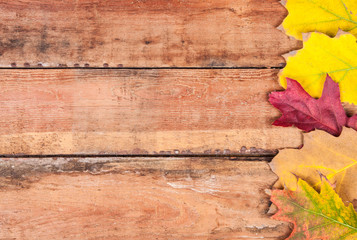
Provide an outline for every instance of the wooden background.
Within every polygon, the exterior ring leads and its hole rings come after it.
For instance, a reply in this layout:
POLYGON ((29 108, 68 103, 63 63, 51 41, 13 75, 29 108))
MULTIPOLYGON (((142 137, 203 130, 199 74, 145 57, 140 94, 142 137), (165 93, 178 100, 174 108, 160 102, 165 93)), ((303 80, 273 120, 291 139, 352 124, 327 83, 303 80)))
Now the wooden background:
POLYGON ((267 101, 269 92, 281 89, 276 76, 285 63, 282 54, 301 48, 302 44, 276 29, 288 13, 277 0, 89 0, 0 0, 0 235, 0 239, 188 239, 284 239, 291 231, 289 224, 268 219, 274 211, 269 200, 269 190, 277 178, 267 165, 278 149, 299 147, 302 143, 300 132, 293 128, 272 127, 271 122, 280 115, 267 101))

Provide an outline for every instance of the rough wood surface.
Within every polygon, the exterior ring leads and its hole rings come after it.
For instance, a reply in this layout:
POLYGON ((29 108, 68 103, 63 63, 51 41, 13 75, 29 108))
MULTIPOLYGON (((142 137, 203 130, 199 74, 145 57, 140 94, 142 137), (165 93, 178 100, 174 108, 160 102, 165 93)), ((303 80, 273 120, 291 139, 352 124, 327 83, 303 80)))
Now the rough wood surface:
POLYGON ((0 193, 0 211, 1 239, 70 239, 74 240, 91 239, 143 239, 147 240, 156 239, 230 239, 284 239, 290 231, 287 223, 270 220, 267 212, 270 204, 269 197, 265 192, 278 179, 270 170, 266 162, 231 161, 227 159, 205 158, 66 158, 50 159, 1 159, 0 183, 2 187, 0 193))
POLYGON ((269 219, 269 190, 277 178, 266 163, 270 158, 256 157, 251 154, 262 155, 280 148, 301 146, 300 132, 292 128, 271 127, 271 122, 280 114, 267 101, 268 93, 278 89, 277 69, 228 69, 232 67, 282 67, 285 63, 282 54, 301 47, 301 42, 291 39, 276 28, 287 13, 277 0, 53 0, 0 0, 0 67, 14 69, 0 69, 0 155, 29 155, 94 154, 93 158, 0 158, 0 239, 14 239, 129 240, 191 240, 195 239, 210 240, 284 239, 290 232, 289 224, 269 219), (237 154, 252 155, 246 158, 177 157, 181 154, 237 154), (115 157, 98 157, 97 154, 172 155, 169 157, 115 157), (55 67, 75 67, 76 69, 17 69, 30 68, 55 67), (102 69, 78 69, 80 67, 97 67, 102 69), (109 68, 136 68, 138 69, 103 69, 109 68), (222 68, 212 70, 198 68, 222 68))
POLYGON ((267 102, 268 93, 279 88, 276 77, 277 70, 264 69, 260 70, 190 70, 186 69, 174 70, 91 70, 77 69, 55 70, 10 70, 1 70, 0 89, 0 154, 153 154, 162 152, 167 153, 228 153, 239 152, 243 146, 271 150, 287 147, 297 147, 302 143, 298 129, 290 128, 272 127, 271 123, 280 113, 267 102))
POLYGON ((39 0, 0 0, 0 66, 37 67, 38 65, 55 67, 59 66, 126 67, 233 67, 281 66, 285 63, 282 54, 301 47, 301 43, 288 37, 282 32, 276 29, 287 13, 278 0, 190 0, 186 1, 182 0, 82 0, 78 1, 68 0, 57 1, 39 0))

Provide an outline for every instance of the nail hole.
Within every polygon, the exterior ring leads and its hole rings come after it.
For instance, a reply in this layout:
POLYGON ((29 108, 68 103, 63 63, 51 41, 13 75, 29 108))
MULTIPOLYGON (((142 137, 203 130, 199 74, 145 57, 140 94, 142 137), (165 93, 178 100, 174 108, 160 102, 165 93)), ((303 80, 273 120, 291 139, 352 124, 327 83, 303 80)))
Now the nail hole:
POLYGON ((38 67, 42 67, 44 66, 40 63, 38 63, 37 65, 38 67))
POLYGON ((108 68, 109 67, 108 63, 104 63, 103 66, 104 68, 108 68))
POLYGON ((79 68, 81 66, 77 63, 75 64, 74 65, 75 68, 79 68))
POLYGON ((30 67, 30 64, 26 62, 25 64, 24 62, 24 67, 30 67))
POLYGON ((123 64, 118 64, 117 66, 118 68, 122 68, 123 66, 123 64))
POLYGON ((84 66, 84 67, 88 68, 90 66, 87 62, 84 66))
POLYGON ((16 63, 11 63, 11 67, 16 67, 17 66, 16 63))

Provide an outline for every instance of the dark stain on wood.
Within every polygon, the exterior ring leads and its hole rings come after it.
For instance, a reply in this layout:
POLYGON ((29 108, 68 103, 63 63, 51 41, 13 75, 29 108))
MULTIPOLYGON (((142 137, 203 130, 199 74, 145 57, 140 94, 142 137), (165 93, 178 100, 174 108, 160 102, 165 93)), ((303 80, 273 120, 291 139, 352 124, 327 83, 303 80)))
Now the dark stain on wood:
POLYGON ((40 43, 38 47, 39 52, 42 53, 46 53, 47 49, 50 48, 50 44, 47 43, 47 27, 45 26, 44 25, 41 33, 41 38, 40 43))
POLYGON ((135 173, 141 176, 152 175, 161 175, 168 179, 178 179, 187 177, 194 179, 200 178, 204 175, 222 174, 228 176, 232 174, 260 174, 257 172, 239 172, 239 166, 246 161, 252 161, 252 158, 256 161, 267 161, 270 157, 257 157, 253 158, 247 155, 247 157, 236 157, 232 162, 232 158, 201 158, 177 157, 173 158, 125 157, 85 157, 63 157, 41 158, 0 158, 0 189, 4 190, 8 188, 18 187, 23 188, 27 186, 37 179, 40 179, 42 175, 65 173, 115 174, 130 174, 135 173))

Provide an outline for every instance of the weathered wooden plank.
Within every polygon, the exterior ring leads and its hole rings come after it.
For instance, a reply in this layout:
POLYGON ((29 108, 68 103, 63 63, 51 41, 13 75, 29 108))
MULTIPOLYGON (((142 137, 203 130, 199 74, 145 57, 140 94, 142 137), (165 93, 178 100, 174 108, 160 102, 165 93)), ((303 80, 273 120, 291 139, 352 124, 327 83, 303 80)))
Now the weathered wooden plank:
POLYGON ((61 158, 52 159, 1 159, 0 164, 0 209, 1 239, 107 239, 203 239, 283 239, 289 232, 288 224, 271 220, 266 213, 270 205, 269 198, 265 191, 270 188, 277 178, 271 171, 266 162, 231 161, 227 159, 207 158, 61 158))
POLYGON ((280 114, 267 101, 268 93, 279 88, 276 77, 278 70, 241 70, 237 69, 213 70, 190 70, 186 69, 172 70, 122 70, 106 69, 86 70, 82 69, 20 70, 1 70, 0 89, 0 154, 134 154, 147 153, 152 154, 171 151, 171 153, 226 153, 239 152, 243 146, 269 150, 287 147, 297 147, 302 143, 298 129, 272 127, 271 122, 280 114))
POLYGON ((40 0, 0 0, 0 66, 37 67, 38 65, 56 67, 60 65, 71 67, 75 66, 110 67, 226 67, 281 66, 285 61, 280 55, 294 49, 301 47, 301 43, 288 37, 282 32, 276 29, 287 13, 277 0, 204 0, 150 0, 144 1, 120 0, 83 0, 79 1, 67 0, 56 1, 40 0))

